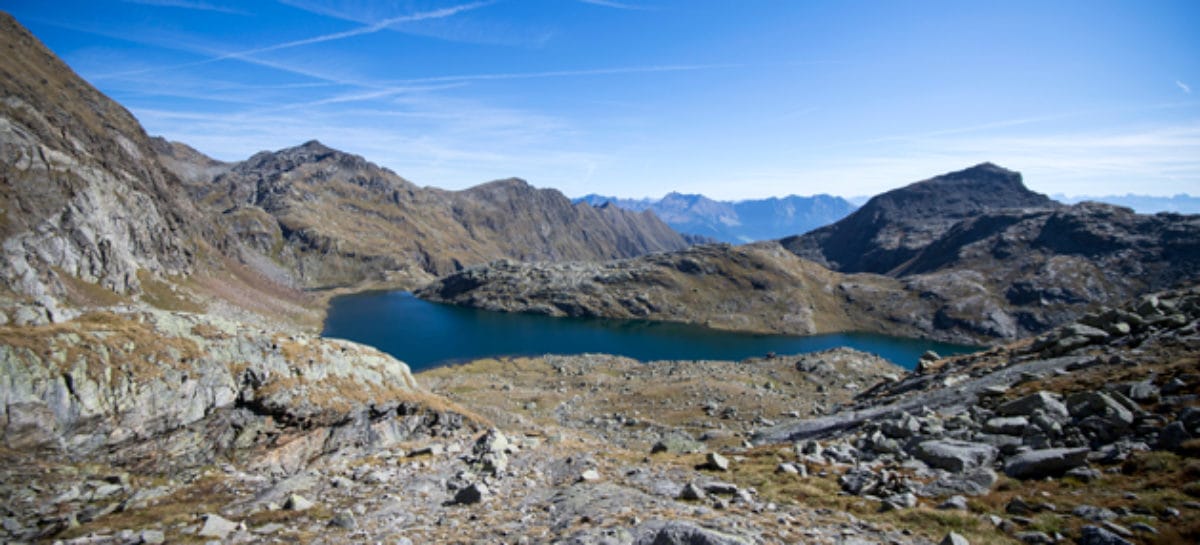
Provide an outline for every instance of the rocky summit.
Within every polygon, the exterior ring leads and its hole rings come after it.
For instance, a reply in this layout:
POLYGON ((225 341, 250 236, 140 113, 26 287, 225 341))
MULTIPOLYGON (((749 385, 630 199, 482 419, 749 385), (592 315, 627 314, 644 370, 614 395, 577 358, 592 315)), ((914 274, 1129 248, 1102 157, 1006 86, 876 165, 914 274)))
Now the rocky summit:
POLYGON ((791 251, 835 270, 846 272, 870 272, 885 274, 909 260, 921 249, 930 245, 958 222, 995 210, 1018 209, 1045 209, 1060 206, 1046 196, 1027 190, 1020 174, 989 163, 985 163, 960 171, 946 174, 890 191, 874 197, 857 210, 838 222, 805 234, 783 239, 781 243, 791 251))
POLYGON ((130 114, 79 78, 10 16, 0 16, 0 234, 0 542, 83 544, 204 543, 815 544, 1196 543, 1200 538, 1200 291, 1196 216, 1142 215, 1102 204, 1058 205, 1024 189, 1017 174, 986 164, 892 192, 808 242, 692 246, 653 216, 577 203, 514 178, 455 192, 419 187, 391 172, 315 141, 232 164, 213 160, 186 145, 148 137, 130 114), (420 372, 373 348, 314 335, 325 298, 342 290, 420 285, 422 297, 497 310, 686 321, 727 329, 788 333, 864 330, 985 343, 981 352, 946 359, 929 352, 912 372, 846 347, 805 355, 770 354, 741 361, 636 361, 602 354, 485 359, 420 372), (858 265, 823 250, 837 238, 865 250, 858 265))

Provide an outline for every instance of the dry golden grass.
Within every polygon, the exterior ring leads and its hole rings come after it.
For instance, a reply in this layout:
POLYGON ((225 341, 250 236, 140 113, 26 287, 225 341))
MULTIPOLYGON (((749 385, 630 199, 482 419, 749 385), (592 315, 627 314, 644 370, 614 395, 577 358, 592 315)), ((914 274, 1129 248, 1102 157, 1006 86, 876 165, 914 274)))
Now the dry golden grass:
POLYGON ((65 271, 57 267, 50 267, 61 282, 66 292, 66 300, 71 305, 84 308, 91 307, 103 307, 112 306, 129 302, 129 298, 121 295, 98 284, 87 282, 69 274, 65 271))
POLYGON ((38 326, 0 326, 0 343, 21 350, 58 365, 64 373, 81 361, 85 363, 88 376, 96 380, 115 370, 132 374, 137 377, 150 378, 161 377, 163 367, 173 367, 202 356, 195 343, 187 339, 162 336, 150 326, 130 317, 107 312, 90 312, 71 322, 38 326), (98 354, 102 350, 108 354, 107 362, 98 354))
POLYGON ((201 313, 205 311, 205 307, 183 294, 171 284, 155 279, 151 273, 143 269, 138 271, 138 276, 142 289, 141 299, 152 306, 161 310, 194 313, 201 313))

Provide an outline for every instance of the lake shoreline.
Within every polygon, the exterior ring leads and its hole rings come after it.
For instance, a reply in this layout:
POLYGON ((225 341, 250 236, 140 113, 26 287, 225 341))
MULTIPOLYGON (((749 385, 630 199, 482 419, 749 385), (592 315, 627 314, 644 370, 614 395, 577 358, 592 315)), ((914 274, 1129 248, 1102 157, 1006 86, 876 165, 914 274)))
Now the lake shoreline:
POLYGON ((538 314, 497 312, 426 301, 404 290, 370 289, 330 297, 322 335, 368 344, 407 362, 415 372, 470 362, 479 358, 537 357, 549 354, 558 355, 602 354, 627 357, 641 362, 691 360, 738 361, 777 354, 785 357, 844 347, 879 355, 903 368, 912 369, 921 354, 930 349, 944 356, 974 352, 987 348, 861 332, 844 332, 802 336, 711 329, 700 325, 661 321, 552 317, 538 314))

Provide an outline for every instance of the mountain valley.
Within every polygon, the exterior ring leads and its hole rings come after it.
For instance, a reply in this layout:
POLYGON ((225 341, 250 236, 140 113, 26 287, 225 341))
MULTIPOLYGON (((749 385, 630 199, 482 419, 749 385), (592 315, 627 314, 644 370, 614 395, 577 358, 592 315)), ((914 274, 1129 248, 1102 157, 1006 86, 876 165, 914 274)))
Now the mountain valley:
POLYGON ((0 542, 83 544, 226 543, 543 543, 647 545, 801 543, 841 544, 1196 543, 1200 530, 1200 215, 1146 214, 1099 203, 1064 205, 1025 188, 1020 174, 987 163, 880 194, 834 223, 806 233, 742 245, 701 243, 674 230, 653 212, 579 202, 516 178, 456 191, 420 186, 363 158, 312 141, 235 162, 217 161, 183 143, 150 137, 132 114, 78 76, 11 15, 0 13, 0 234, 0 542), (870 354, 842 348, 809 354, 769 354, 740 361, 639 361, 602 354, 488 358, 419 372, 376 348, 317 335, 330 296, 371 289, 409 290, 426 299, 499 311, 687 322, 727 330, 794 334, 864 331, 978 344, 980 352, 944 358, 928 352, 911 372, 870 354))

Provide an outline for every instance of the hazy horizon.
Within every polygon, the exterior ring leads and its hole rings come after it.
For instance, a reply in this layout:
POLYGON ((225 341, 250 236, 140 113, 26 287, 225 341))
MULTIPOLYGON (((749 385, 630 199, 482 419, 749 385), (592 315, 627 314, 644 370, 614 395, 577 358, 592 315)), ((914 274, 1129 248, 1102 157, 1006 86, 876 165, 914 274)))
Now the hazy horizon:
POLYGON ((219 159, 232 161, 314 140, 365 157, 421 185, 455 189, 513 176, 572 195, 653 196, 675 191, 731 200, 810 194, 871 195, 986 161, 1021 172, 1029 188, 1046 194, 1171 196, 1200 189, 1200 103, 1192 93, 1200 81, 1200 3, 1187 1, 931 2, 899 3, 882 1, 733 3, 704 0, 509 0, 459 1, 285 0, 248 3, 229 0, 14 0, 3 6, 87 80, 132 111, 151 133, 183 142, 219 159))

